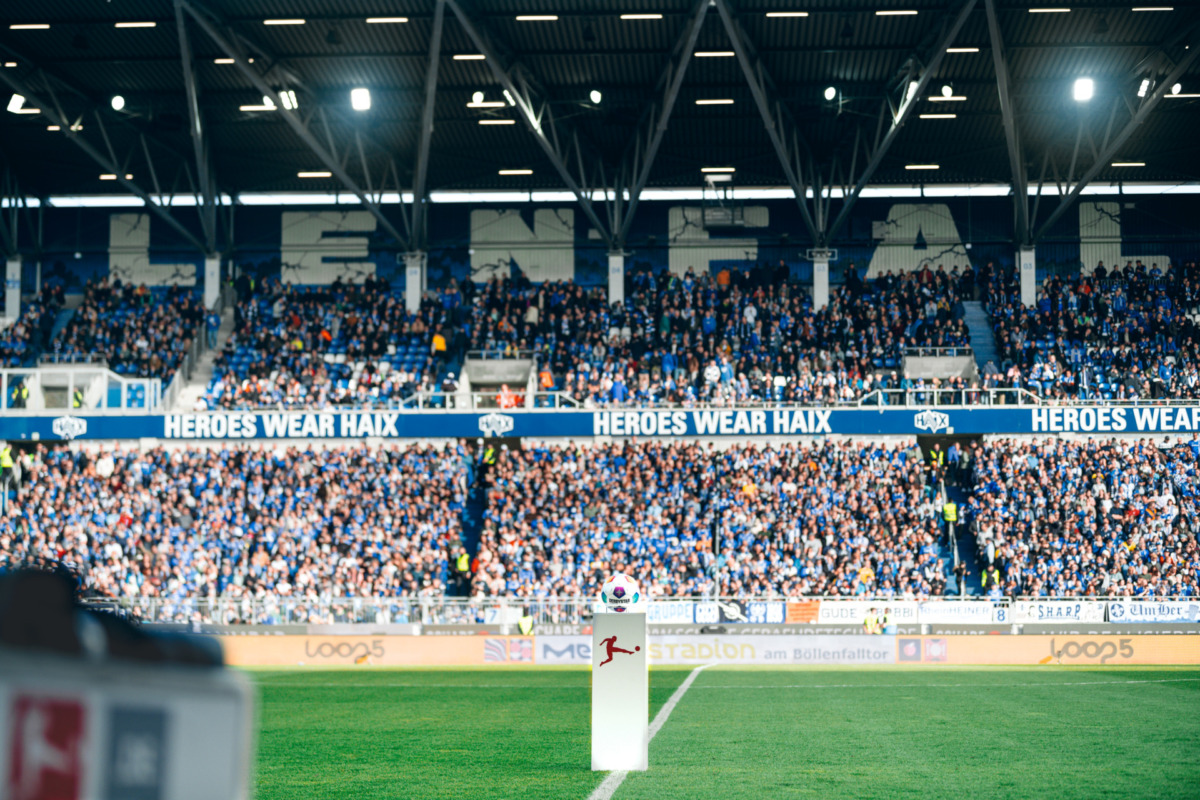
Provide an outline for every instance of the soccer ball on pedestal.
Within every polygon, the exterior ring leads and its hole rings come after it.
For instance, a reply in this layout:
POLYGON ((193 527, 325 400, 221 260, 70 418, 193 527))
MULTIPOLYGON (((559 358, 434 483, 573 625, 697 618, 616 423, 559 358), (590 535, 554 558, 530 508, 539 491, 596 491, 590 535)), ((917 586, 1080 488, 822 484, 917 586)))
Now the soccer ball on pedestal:
POLYGON ((605 607, 606 611, 622 613, 631 610, 640 603, 640 592, 637 582, 624 573, 613 573, 601 587, 601 600, 605 607))

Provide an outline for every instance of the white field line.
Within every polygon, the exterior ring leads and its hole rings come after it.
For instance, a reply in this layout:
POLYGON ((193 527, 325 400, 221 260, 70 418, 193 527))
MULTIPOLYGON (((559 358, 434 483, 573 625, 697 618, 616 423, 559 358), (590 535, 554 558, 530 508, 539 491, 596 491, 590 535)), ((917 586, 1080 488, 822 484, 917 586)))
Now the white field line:
MULTIPOLYGON (((666 722, 671 713, 700 673, 710 665, 704 665, 694 668, 686 679, 674 692, 655 717, 649 728, 649 741, 653 739, 666 722)), ((612 771, 589 797, 588 800, 609 800, 624 781, 629 771, 625 770, 612 771)))
POLYGON ((882 684, 790 684, 768 685, 706 685, 698 688, 707 690, 718 689, 741 690, 745 689, 758 690, 785 689, 848 689, 931 688, 953 688, 976 687, 980 688, 1007 687, 1045 687, 1109 685, 1146 684, 1187 682, 1199 682, 1200 678, 1179 678, 1175 679, 1114 680, 1100 681, 992 683, 979 682, 967 683, 904 683, 882 684))
MULTIPOLYGON (((1044 687, 1199 682, 1200 678, 1177 678, 1172 679, 1112 680, 1101 681, 992 683, 979 682, 965 683, 813 684, 743 685, 704 685, 696 688, 705 690, 833 689, 943 688, 1044 687)), ((436 683, 342 683, 338 682, 316 683, 286 683, 262 682, 264 688, 430 688, 479 689, 548 690, 568 690, 587 691, 587 685, 475 684, 436 683)), ((680 688, 688 686, 696 672, 712 665, 696 668, 680 688)), ((652 734, 658 729, 651 727, 652 734)), ((654 723, 658 725, 658 715, 654 723)))

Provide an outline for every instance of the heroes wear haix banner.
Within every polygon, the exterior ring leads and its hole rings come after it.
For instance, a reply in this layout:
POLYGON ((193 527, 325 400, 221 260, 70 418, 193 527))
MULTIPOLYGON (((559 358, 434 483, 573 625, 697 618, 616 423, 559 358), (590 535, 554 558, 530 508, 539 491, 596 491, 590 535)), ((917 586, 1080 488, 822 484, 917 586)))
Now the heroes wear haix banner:
POLYGON ((0 415, 0 440, 133 439, 220 440, 359 438, 444 438, 513 436, 590 438, 600 436, 623 437, 860 435, 1093 433, 1099 435, 1119 433, 1160 433, 1193 434, 1200 430, 1200 405, 1193 407, 991 407, 920 409, 909 407, 606 411, 516 411, 508 413, 417 411, 225 412, 156 415, 0 415))

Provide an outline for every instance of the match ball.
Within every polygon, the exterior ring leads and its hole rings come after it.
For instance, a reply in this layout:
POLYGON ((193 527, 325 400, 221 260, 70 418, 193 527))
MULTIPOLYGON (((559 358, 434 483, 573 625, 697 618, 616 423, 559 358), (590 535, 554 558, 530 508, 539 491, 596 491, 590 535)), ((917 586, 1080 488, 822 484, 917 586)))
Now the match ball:
POLYGON ((626 612, 640 602, 640 593, 638 583, 624 573, 613 573, 601 587, 601 600, 607 611, 616 612, 626 612))

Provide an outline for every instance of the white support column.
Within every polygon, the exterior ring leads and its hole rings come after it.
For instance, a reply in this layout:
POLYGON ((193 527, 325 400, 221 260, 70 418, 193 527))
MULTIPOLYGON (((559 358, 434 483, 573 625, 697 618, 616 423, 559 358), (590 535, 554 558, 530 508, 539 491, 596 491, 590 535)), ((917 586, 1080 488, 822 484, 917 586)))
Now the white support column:
POLYGON ((616 302, 624 303, 625 256, 623 252, 609 252, 608 257, 608 302, 610 306, 616 302))
POLYGON ((823 308, 829 303, 829 260, 828 255, 815 255, 813 259, 813 304, 814 312, 823 308))
POLYGON ((649 727, 647 618, 644 613, 606 613, 595 613, 593 621, 592 664, 592 745, 591 767, 593 771, 630 770, 646 770, 648 766, 649 727))
POLYGON ((212 309, 218 301, 220 294, 220 257, 215 255, 206 255, 204 262, 204 289, 203 296, 205 309, 212 309))
POLYGON ((1035 247, 1021 247, 1018 254, 1018 262, 1021 296, 1021 301, 1024 306, 1029 307, 1035 306, 1037 301, 1036 295, 1037 289, 1035 247))
POLYGON ((6 268, 4 317, 10 324, 15 322, 20 314, 21 276, 21 260, 15 256, 6 260, 6 268))
POLYGON ((426 265, 427 255, 424 251, 406 252, 404 256, 406 278, 405 299, 406 311, 415 312, 419 309, 422 296, 426 283, 426 265))

